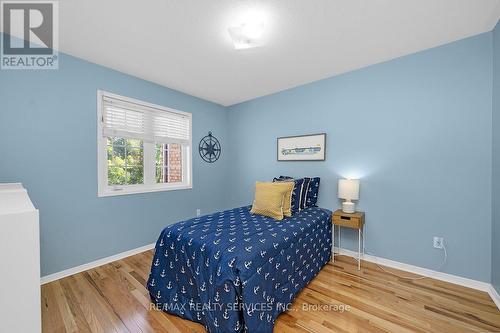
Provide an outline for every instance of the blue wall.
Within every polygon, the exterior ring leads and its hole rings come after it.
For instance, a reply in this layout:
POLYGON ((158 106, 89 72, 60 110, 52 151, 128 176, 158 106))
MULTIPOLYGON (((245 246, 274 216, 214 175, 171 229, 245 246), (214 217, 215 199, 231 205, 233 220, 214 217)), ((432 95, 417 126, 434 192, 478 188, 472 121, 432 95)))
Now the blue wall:
POLYGON ((500 22, 496 27, 493 33, 493 46, 494 50, 493 65, 493 152, 493 165, 492 206, 493 210, 492 229, 492 284, 500 294, 500 22))
MULTIPOLYGON (((432 248, 432 236, 444 236, 450 259, 442 271, 489 282, 491 267, 491 170, 492 33, 487 33, 436 48, 233 106, 229 112, 229 133, 231 141, 231 189, 228 201, 231 206, 251 203, 255 180, 265 180, 283 174, 295 176, 322 176, 319 206, 335 209, 340 207, 336 194, 337 179, 341 177, 358 177, 362 180, 359 208, 367 213, 366 247, 369 252, 378 256, 437 270, 442 259, 442 251, 432 248), (318 132, 327 132, 327 162, 276 162, 276 137, 318 132)), ((357 250, 357 239, 353 233, 343 232, 343 247, 357 250)))
POLYGON ((227 113, 225 108, 70 56, 60 55, 60 70, 0 71, 0 178, 0 182, 22 182, 28 190, 36 207, 40 209, 42 268, 42 276, 154 242, 162 229, 166 225, 195 215, 196 207, 206 213, 224 208, 225 194, 223 185, 228 164, 227 156, 223 153, 220 160, 212 165, 202 162, 197 153, 193 155, 193 189, 101 198, 97 198, 96 123, 96 91, 100 89, 193 113, 193 142, 196 143, 210 130, 227 145, 227 113))

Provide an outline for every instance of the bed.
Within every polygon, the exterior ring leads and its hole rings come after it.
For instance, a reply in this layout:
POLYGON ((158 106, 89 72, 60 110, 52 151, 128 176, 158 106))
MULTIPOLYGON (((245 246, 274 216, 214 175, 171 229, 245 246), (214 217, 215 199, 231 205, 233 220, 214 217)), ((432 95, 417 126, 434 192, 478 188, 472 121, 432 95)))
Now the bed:
POLYGON ((209 332, 272 332, 275 320, 279 314, 287 309, 299 291, 307 285, 330 259, 332 234, 331 211, 316 207, 309 207, 279 222, 271 218, 250 213, 251 205, 216 213, 176 223, 164 229, 157 241, 150 274, 147 285, 152 302, 161 310, 204 325, 209 332))

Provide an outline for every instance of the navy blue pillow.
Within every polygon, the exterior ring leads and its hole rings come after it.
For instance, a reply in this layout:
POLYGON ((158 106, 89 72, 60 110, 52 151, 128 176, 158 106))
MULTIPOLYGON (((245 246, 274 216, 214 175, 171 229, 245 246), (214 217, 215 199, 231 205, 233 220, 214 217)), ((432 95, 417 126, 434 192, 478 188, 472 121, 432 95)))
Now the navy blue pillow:
POLYGON ((281 176, 273 178, 273 182, 288 180, 295 179, 292 177, 286 176, 282 176, 281 174, 281 176))
POLYGON ((304 179, 300 178, 301 179, 295 179, 295 184, 294 189, 292 193, 292 213, 294 213, 300 211, 300 201, 302 189, 303 187, 304 179))
POLYGON ((315 177, 310 180, 309 185, 307 192, 306 199, 306 207, 317 207, 318 193, 319 193, 320 179, 319 177, 315 177))
POLYGON ((293 180, 294 182, 294 188, 292 192, 291 201, 291 208, 292 214, 297 212, 300 211, 300 202, 302 190, 303 183, 303 179, 293 179, 292 177, 284 176, 279 176, 281 177, 274 178, 272 182, 287 181, 293 180))
POLYGON ((300 199, 300 208, 301 210, 306 208, 307 207, 306 202, 307 195, 310 184, 311 178, 305 177, 303 179, 304 181, 302 187, 302 189, 300 199))

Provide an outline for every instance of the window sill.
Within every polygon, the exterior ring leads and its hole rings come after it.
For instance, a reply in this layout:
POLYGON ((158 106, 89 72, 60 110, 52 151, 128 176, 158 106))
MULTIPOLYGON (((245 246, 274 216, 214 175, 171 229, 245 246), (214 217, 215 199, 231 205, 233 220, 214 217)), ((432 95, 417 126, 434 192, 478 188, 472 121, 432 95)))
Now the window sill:
POLYGON ((160 186, 144 187, 124 187, 120 189, 115 189, 108 187, 104 189, 98 189, 98 197, 105 197, 126 195, 139 194, 155 192, 171 191, 176 190, 185 190, 192 189, 192 185, 181 184, 179 185, 160 186))

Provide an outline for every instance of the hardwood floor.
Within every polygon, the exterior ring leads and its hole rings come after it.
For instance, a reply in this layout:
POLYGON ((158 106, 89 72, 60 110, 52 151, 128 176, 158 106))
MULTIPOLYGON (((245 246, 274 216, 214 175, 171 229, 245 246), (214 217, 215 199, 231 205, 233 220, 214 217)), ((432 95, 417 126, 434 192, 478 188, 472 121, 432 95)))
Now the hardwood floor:
MULTIPOLYGON (((500 313, 487 293, 431 279, 411 281, 398 278, 381 270, 374 264, 363 262, 361 271, 357 271, 356 262, 349 257, 339 256, 334 265, 330 263, 320 273, 297 297, 291 309, 278 318, 273 332, 447 332, 500 332, 500 313), (326 306, 320 309, 306 309, 319 305, 326 306)), ((42 286, 42 312, 43 332, 166 332, 170 333, 189 332, 206 332, 202 326, 169 314, 149 309, 149 299, 145 285, 152 257, 152 250, 62 279, 42 286)), ((408 276, 416 276, 409 273, 387 269, 408 276)))

